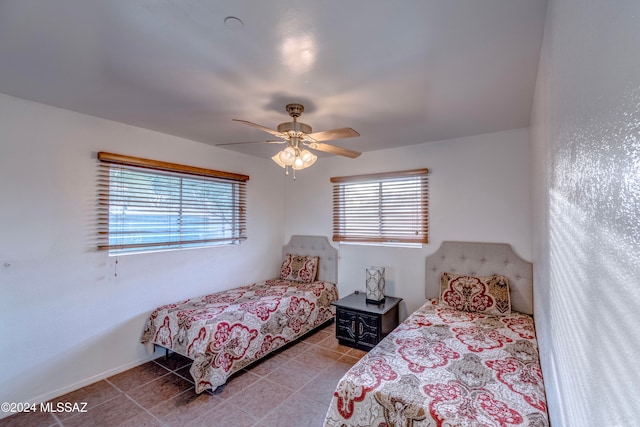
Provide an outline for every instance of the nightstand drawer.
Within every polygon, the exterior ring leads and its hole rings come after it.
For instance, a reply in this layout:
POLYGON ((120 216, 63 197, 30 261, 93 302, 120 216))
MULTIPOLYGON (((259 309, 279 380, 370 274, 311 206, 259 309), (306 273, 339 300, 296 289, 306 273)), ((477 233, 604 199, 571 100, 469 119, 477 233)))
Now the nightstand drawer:
POLYGON ((336 334, 337 338, 355 343, 356 341, 356 335, 357 327, 356 325, 357 317, 356 313, 351 311, 345 310, 338 308, 336 311, 336 334))
POLYGON ((368 315, 363 313, 358 313, 357 331, 357 335, 359 343, 373 347, 381 340, 380 332, 380 318, 377 316, 368 315))

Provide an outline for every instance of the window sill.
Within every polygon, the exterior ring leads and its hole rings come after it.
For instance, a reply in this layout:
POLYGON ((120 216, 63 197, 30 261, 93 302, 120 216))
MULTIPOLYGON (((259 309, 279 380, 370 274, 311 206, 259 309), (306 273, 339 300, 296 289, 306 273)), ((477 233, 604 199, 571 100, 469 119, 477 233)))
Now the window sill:
POLYGON ((390 242, 339 242, 340 245, 368 246, 393 247, 408 248, 419 249, 423 248, 423 244, 419 243, 390 242))

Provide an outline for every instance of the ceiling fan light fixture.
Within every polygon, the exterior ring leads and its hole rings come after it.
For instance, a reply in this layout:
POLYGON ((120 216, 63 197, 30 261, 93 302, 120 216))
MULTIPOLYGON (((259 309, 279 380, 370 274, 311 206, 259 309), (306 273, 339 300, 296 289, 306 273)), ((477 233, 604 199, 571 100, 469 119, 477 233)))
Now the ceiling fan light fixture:
MULTIPOLYGON (((232 119, 276 136, 285 141, 261 141, 267 143, 286 143, 287 147, 270 158, 289 174, 289 167, 294 171, 293 176, 295 180, 295 171, 304 169, 313 165, 317 159, 317 155, 302 147, 307 147, 311 149, 353 158, 358 157, 361 153, 322 142, 331 140, 361 136, 358 132, 350 128, 342 128, 313 133, 311 126, 296 120, 304 110, 303 104, 287 104, 286 109, 293 120, 289 122, 280 123, 276 130, 244 120, 232 119)), ((245 144, 245 142, 218 144, 217 145, 245 144)))
POLYGON ((309 151, 305 149, 300 153, 300 157, 302 160, 305 167, 308 167, 314 164, 317 159, 317 156, 309 151))
POLYGON ((278 153, 278 157, 281 162, 286 165, 289 166, 293 165, 296 159, 296 152, 293 148, 289 146, 278 153))
POLYGON ((293 166, 292 164, 292 169, 297 170, 301 170, 305 168, 306 167, 301 157, 297 156, 294 161, 293 166))
POLYGON ((311 166, 316 162, 317 156, 306 149, 304 150, 296 149, 292 147, 287 147, 272 157, 270 158, 278 165, 283 168, 291 167, 294 170, 301 170, 311 166))
POLYGON ((277 153, 277 154, 271 157, 272 160, 281 167, 284 168, 286 168, 287 165, 282 162, 279 157, 279 154, 281 153, 277 153))

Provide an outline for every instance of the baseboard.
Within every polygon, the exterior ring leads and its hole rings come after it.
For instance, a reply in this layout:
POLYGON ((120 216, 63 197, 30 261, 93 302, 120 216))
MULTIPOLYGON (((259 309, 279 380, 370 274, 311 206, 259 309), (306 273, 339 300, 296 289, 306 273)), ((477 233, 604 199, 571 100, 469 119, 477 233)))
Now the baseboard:
MULTIPOLYGON (((39 404, 53 399, 79 389, 89 385, 125 371, 153 360, 160 357, 155 353, 142 359, 122 365, 72 384, 30 399, 23 403, 35 404, 39 404)), ((0 420, 14 414, 12 413, 0 412, 0 420)))

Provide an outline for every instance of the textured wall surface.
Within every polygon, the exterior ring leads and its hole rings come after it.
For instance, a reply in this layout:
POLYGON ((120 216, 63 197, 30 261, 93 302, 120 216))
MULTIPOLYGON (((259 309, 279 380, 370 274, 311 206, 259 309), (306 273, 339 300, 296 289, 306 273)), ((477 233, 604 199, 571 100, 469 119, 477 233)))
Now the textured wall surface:
POLYGON ((640 286, 640 112, 640 3, 636 0, 600 1, 551 0, 549 5, 532 122, 532 148, 533 242, 536 318, 551 417, 553 426, 638 426, 640 407, 638 396, 640 378, 640 286))

